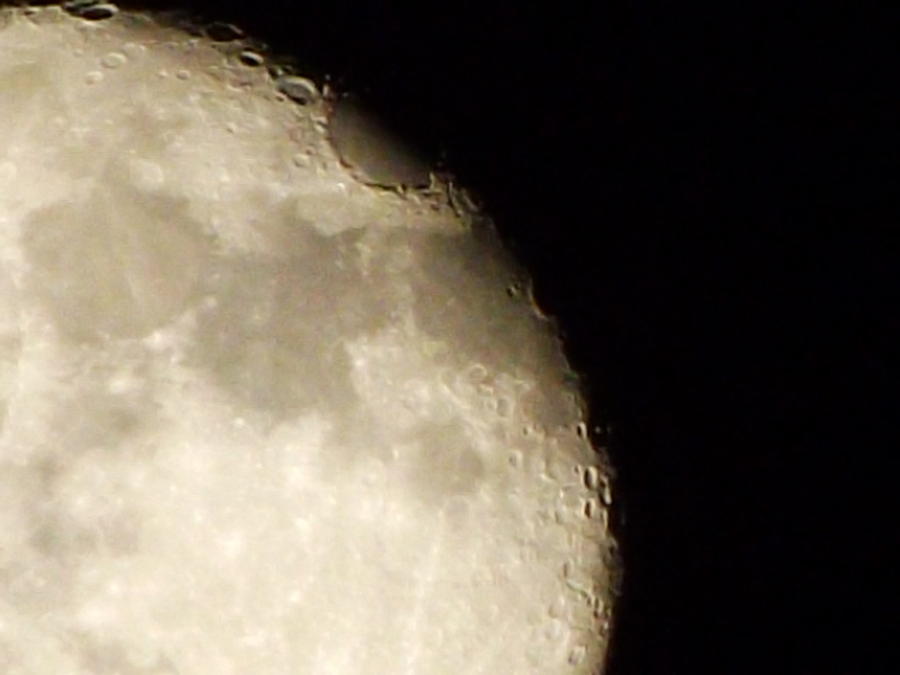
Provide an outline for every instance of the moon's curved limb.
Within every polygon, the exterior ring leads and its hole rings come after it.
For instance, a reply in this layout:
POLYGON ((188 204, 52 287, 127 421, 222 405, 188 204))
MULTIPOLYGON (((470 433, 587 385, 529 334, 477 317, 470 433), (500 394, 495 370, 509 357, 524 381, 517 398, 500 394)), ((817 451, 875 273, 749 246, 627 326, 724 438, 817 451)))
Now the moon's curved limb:
POLYGON ((521 274, 501 249, 487 219, 448 178, 424 174, 415 161, 365 153, 368 122, 348 120, 334 95, 298 74, 260 67, 264 58, 239 33, 198 38, 155 16, 102 10, 84 2, 79 7, 0 10, 0 411, 0 671, 20 675, 118 673, 590 673, 602 665, 610 616, 614 542, 607 531, 608 467, 583 434, 583 407, 552 323, 517 289, 521 274))

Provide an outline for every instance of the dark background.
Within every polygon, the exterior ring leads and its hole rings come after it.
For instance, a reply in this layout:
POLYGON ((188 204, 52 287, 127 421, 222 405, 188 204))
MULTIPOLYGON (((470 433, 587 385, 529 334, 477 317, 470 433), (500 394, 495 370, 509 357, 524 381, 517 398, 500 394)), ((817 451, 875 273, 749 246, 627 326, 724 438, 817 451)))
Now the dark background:
POLYGON ((190 4, 211 18, 232 21, 346 89, 362 93, 371 109, 478 193, 511 247, 534 274, 537 299, 564 329, 572 362, 586 380, 597 444, 608 444, 618 476, 616 525, 626 568, 613 642, 611 675, 718 673, 857 674, 897 672, 878 660, 897 618, 876 621, 890 575, 871 567, 897 540, 896 528, 877 524, 898 475, 886 434, 893 422, 888 373, 897 251, 888 235, 898 224, 886 189, 898 158, 891 140, 898 113, 889 12, 817 6, 756 12, 756 3, 719 3, 693 8, 671 2, 423 2, 418 5, 339 0, 320 3, 228 1, 190 4))

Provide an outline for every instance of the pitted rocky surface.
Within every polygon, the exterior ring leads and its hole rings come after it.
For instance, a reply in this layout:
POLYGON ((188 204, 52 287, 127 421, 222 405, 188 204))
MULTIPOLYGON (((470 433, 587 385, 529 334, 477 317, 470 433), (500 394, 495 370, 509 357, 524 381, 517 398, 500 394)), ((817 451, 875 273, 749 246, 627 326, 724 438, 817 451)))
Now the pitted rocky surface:
POLYGON ((589 673, 601 662, 609 617, 611 541, 605 527, 604 466, 578 429, 583 413, 553 326, 527 298, 506 293, 518 272, 501 251, 485 219, 464 207, 453 186, 436 178, 427 190, 380 190, 356 181, 328 144, 328 97, 295 106, 260 69, 151 18, 120 12, 103 21, 87 21, 48 7, 27 15, 20 10, 0 10, 0 491, 0 670, 7 675, 223 675, 307 673, 589 673))

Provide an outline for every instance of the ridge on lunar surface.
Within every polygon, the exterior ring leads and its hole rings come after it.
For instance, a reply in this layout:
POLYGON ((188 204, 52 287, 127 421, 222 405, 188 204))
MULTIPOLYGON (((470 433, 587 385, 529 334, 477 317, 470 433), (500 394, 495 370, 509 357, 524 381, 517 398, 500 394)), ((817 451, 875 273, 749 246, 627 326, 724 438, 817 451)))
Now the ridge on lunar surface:
POLYGON ((113 11, 90 20, 52 8, 0 10, 0 672, 9 675, 169 675, 591 673, 602 667, 610 619, 614 543, 607 530, 607 466, 583 434, 584 409, 553 327, 526 295, 506 291, 522 275, 500 247, 488 221, 469 207, 464 193, 436 175, 422 190, 394 190, 365 185, 343 164, 327 137, 332 98, 314 89, 301 106, 231 36, 226 46, 190 35, 154 16, 113 11))

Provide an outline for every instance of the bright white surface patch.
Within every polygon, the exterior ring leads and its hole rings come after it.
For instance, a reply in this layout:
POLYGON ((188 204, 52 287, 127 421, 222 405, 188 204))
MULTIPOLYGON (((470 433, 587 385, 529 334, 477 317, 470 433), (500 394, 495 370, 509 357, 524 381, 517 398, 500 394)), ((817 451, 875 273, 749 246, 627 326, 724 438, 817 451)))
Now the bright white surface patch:
POLYGON ((6 675, 132 675, 589 673, 602 662, 609 616, 611 540, 606 531, 607 480, 597 457, 578 429, 582 411, 552 327, 526 299, 506 294, 513 271, 486 224, 453 188, 436 180, 430 189, 406 194, 365 187, 344 169, 327 141, 329 101, 303 80, 303 107, 283 95, 264 70, 212 45, 133 14, 90 23, 51 8, 32 12, 0 10, 0 550, 0 671, 6 675))

